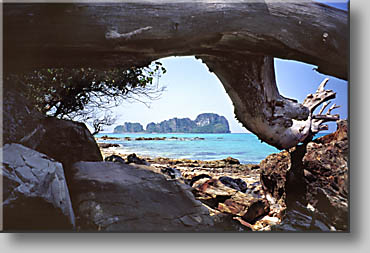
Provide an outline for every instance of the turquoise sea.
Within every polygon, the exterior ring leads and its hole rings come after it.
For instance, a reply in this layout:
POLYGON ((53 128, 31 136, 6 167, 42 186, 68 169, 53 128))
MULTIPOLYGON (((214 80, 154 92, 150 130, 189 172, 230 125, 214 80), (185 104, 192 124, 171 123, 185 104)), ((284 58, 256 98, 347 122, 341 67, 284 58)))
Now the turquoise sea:
POLYGON ((265 143, 261 143, 255 135, 250 133, 213 134, 181 134, 177 133, 171 134, 128 133, 121 134, 113 133, 99 133, 96 137, 108 136, 122 138, 119 140, 99 140, 99 142, 115 143, 120 144, 120 151, 123 153, 135 153, 138 155, 153 157, 184 158, 195 160, 214 160, 223 159, 229 156, 236 158, 242 163, 258 163, 268 155, 274 153, 281 151, 265 143), (166 140, 133 140, 140 137, 150 138, 159 137, 166 137, 166 140), (131 137, 131 141, 124 140, 125 137, 131 137), (169 139, 176 136, 179 139, 169 139))
MULTIPOLYGON (((261 143, 255 135, 250 133, 211 134, 183 134, 175 133, 161 134, 139 133, 125 133, 121 134, 113 133, 100 133, 94 137, 101 137, 105 135, 112 137, 122 138, 119 140, 99 140, 99 142, 114 143, 120 144, 120 152, 129 154, 134 152, 138 155, 152 157, 185 158, 195 160, 214 160, 223 159, 229 156, 237 159, 242 163, 258 163, 270 154, 280 152, 278 149, 265 143, 261 143), (140 137, 150 138, 159 137, 166 137, 166 140, 133 140, 140 137), (131 141, 124 140, 125 137, 131 137, 131 141), (169 139, 176 136, 179 139, 169 139), (200 140, 199 138, 205 138, 200 140)), ((319 136, 325 135, 321 133, 319 136)))

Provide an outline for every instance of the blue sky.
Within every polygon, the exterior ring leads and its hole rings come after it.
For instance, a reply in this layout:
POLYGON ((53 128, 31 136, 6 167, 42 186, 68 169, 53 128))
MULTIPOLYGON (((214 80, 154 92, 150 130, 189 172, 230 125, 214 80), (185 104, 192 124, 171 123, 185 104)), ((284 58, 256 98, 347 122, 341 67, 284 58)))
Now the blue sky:
MULTIPOLYGON (((187 117, 193 120, 199 113, 211 112, 225 116, 228 120, 230 124, 230 128, 232 132, 248 132, 234 117, 234 109, 231 101, 217 77, 212 73, 209 72, 207 66, 192 56, 184 57, 169 57, 160 60, 168 71, 160 80, 161 85, 166 86, 166 90, 160 99, 152 102, 149 108, 140 102, 131 103, 125 102, 121 105, 113 110, 117 116, 117 120, 116 125, 126 122, 140 122, 144 127, 151 122, 158 122, 176 117, 181 118, 187 117)), ((309 93, 314 93, 318 86, 325 77, 331 78, 327 85, 327 89, 332 89, 337 92, 337 97, 334 102, 342 107, 332 112, 339 113, 342 118, 347 119, 348 109, 347 93, 348 87, 347 81, 324 75, 312 70, 316 66, 293 61, 275 59, 275 69, 277 82, 280 93, 284 96, 297 99, 301 103, 309 93)), ((337 8, 347 10, 347 5, 345 2, 336 1, 327 3, 337 8)), ((329 131, 335 130, 335 122, 329 125, 329 131)), ((106 129, 107 132, 112 131, 113 126, 106 129)))
MULTIPOLYGON (((159 100, 152 101, 149 108, 145 105, 139 102, 130 103, 126 102, 113 110, 118 115, 117 125, 127 121, 132 122, 140 122, 144 127, 151 122, 158 122, 175 117, 182 118, 187 117, 193 119, 200 113, 211 112, 225 116, 228 120, 230 124, 230 128, 232 132, 247 132, 245 128, 234 118, 234 109, 231 101, 224 89, 221 83, 214 74, 209 72, 207 66, 192 56, 185 57, 170 57, 162 59, 161 61, 167 70, 166 74, 160 78, 160 83, 167 87, 159 100)), ((284 96, 297 99, 301 103, 309 93, 314 93, 321 82, 327 76, 320 74, 313 70, 315 66, 287 60, 275 59, 276 77, 279 91, 284 96)), ((342 107, 333 112, 339 113, 342 118, 347 118, 347 83, 346 81, 329 76, 330 80, 327 85, 327 89, 334 89, 337 93, 337 97, 334 102, 342 107)), ((336 128, 331 127, 331 131, 336 128)))

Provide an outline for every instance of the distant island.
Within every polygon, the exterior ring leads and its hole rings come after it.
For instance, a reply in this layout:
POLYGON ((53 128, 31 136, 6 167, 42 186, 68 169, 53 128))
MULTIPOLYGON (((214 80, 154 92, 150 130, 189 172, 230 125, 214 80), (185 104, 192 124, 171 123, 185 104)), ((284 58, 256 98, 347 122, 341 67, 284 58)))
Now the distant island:
POLYGON ((132 133, 141 132, 145 132, 142 125, 139 123, 135 123, 125 122, 124 125, 119 125, 114 128, 114 133, 132 133))
POLYGON ((229 124, 226 118, 217 114, 211 113, 205 113, 198 115, 194 121, 188 118, 174 118, 157 123, 152 122, 147 125, 145 131, 141 123, 135 123, 125 122, 123 125, 119 125, 114 128, 114 133, 136 133, 140 132, 153 133, 230 133, 229 124))

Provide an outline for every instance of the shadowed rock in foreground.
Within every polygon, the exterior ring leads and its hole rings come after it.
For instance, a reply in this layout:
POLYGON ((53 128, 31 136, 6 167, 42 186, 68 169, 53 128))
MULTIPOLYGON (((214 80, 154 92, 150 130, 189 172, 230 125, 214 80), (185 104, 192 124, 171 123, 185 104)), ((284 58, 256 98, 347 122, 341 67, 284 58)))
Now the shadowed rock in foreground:
MULTIPOLYGON (((307 151, 302 160, 303 174, 303 179, 306 186, 302 195, 302 200, 309 208, 302 207, 302 203, 292 203, 291 207, 288 204, 288 212, 286 218, 291 220, 282 223, 282 227, 276 229, 281 231, 294 230, 309 230, 312 219, 308 219, 307 215, 319 217, 327 223, 333 225, 337 230, 348 230, 348 173, 348 150, 347 121, 343 120, 337 122, 338 129, 334 133, 318 138, 307 144, 307 151), (297 210, 305 210, 298 215, 290 210, 292 208, 297 210), (308 221, 307 226, 302 226, 302 219, 308 221), (298 221, 295 225, 293 220, 298 221)), ((289 152, 284 151, 280 153, 270 155, 260 163, 261 171, 261 180, 265 191, 272 195, 274 198, 282 203, 286 204, 286 197, 295 194, 295 190, 287 179, 292 166, 289 152)))
POLYGON ((62 163, 66 168, 78 161, 101 161, 103 160, 98 146, 90 132, 84 123, 68 120, 64 120, 51 117, 40 120, 37 128, 19 141, 24 145, 47 155, 62 163))
POLYGON ((193 194, 189 191, 189 187, 175 180, 168 180, 162 175, 151 171, 150 167, 142 165, 129 165, 111 162, 77 162, 72 169, 74 173, 70 189, 73 197, 72 201, 76 211, 78 231, 108 231, 131 232, 160 232, 209 231, 213 225, 213 221, 207 210, 200 201, 195 200, 193 194))

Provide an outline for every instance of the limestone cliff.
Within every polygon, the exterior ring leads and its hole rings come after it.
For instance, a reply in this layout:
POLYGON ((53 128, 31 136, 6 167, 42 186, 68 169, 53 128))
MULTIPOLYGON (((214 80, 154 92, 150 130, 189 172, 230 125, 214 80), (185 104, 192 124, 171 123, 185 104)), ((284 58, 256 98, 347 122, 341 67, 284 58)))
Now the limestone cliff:
POLYGON ((174 118, 157 123, 149 123, 146 128, 146 132, 151 133, 155 132, 158 133, 230 133, 229 126, 228 122, 224 116, 220 116, 216 114, 212 113, 204 113, 197 116, 197 118, 193 121, 188 118, 174 118))
POLYGON ((144 132, 143 126, 139 123, 135 123, 125 122, 124 125, 119 125, 114 128, 114 133, 131 133, 140 132, 144 132))

